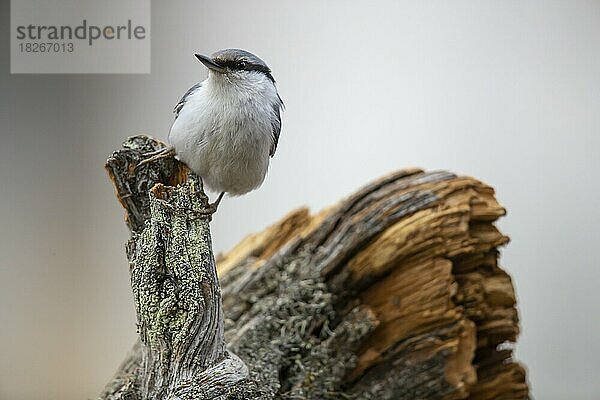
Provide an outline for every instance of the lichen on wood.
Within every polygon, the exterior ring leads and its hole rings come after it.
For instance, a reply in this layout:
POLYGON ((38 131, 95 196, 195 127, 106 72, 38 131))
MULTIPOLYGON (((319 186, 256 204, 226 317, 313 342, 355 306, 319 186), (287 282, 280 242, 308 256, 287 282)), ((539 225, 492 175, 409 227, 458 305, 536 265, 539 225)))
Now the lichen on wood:
POLYGON ((519 335, 516 302, 511 279, 498 265, 498 248, 509 241, 493 224, 505 211, 495 199, 493 189, 477 180, 442 171, 401 170, 369 184, 337 204, 313 215, 306 209, 295 210, 274 225, 241 241, 233 250, 220 257, 215 268, 210 237, 211 211, 198 179, 173 157, 137 166, 148 153, 164 145, 144 136, 133 137, 106 164, 133 235, 127 246, 140 339, 104 391, 100 399, 396 399, 528 399, 528 388, 523 367, 512 359, 512 345, 519 335))
MULTIPOLYGON (((142 356, 134 356, 137 362, 127 363, 124 368, 135 376, 128 379, 125 392, 120 387, 116 393, 105 393, 106 398, 179 399, 212 399, 229 392, 237 383, 246 379, 248 375, 247 367, 237 356, 225 349, 223 335, 223 316, 220 290, 212 248, 209 223, 213 210, 201 188, 201 181, 190 173, 186 181, 177 186, 167 186, 153 180, 161 180, 160 173, 152 172, 157 165, 146 167, 146 171, 136 171, 136 166, 122 160, 141 160, 143 153, 153 149, 144 139, 137 137, 127 142, 123 150, 108 160, 107 167, 117 187, 117 194, 122 195, 125 182, 140 195, 150 187, 143 200, 128 194, 124 202, 134 211, 127 214, 132 236, 127 246, 132 288, 140 336, 139 351, 142 356), (136 174, 140 183, 131 174, 136 174)), ((171 165, 176 165, 176 160, 170 160, 171 165)), ((184 168, 176 167, 175 172, 184 168)))

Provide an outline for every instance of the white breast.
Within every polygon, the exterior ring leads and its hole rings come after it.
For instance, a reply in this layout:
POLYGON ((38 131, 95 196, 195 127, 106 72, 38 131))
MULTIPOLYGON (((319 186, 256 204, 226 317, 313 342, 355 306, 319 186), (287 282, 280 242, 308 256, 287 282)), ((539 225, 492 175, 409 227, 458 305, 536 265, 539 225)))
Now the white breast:
POLYGON ((263 73, 243 71, 239 74, 210 74, 201 87, 188 97, 171 129, 169 140, 174 147, 180 160, 184 162, 197 174, 201 177, 208 188, 217 192, 226 192, 232 195, 240 195, 255 189, 261 185, 266 175, 269 163, 269 154, 273 141, 273 120, 276 116, 274 110, 275 105, 280 106, 280 101, 273 83, 263 73))

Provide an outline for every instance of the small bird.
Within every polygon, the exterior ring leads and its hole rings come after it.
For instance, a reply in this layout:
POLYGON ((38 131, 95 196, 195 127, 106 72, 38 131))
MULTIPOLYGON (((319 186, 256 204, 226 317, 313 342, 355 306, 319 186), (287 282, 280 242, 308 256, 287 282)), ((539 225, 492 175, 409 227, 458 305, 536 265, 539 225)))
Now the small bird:
POLYGON ((202 179, 203 184, 220 195, 213 205, 216 210, 225 192, 233 196, 242 195, 257 188, 263 183, 268 169, 270 158, 275 155, 281 130, 281 112, 283 104, 270 69, 262 59, 247 51, 239 49, 223 49, 209 56, 195 54, 196 58, 208 68, 208 77, 203 81, 192 86, 183 96, 174 108, 175 118, 169 134, 170 146, 154 154, 151 159, 174 154, 202 179))

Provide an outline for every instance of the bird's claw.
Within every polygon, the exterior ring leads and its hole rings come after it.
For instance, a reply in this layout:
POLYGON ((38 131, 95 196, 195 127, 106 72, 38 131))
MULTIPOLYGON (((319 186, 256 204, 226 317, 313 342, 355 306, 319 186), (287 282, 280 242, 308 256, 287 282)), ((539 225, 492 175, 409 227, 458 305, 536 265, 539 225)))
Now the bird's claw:
POLYGON ((144 157, 148 157, 143 160, 134 167, 134 171, 143 165, 153 162, 159 159, 173 156, 176 154, 175 149, 172 145, 168 147, 165 147, 155 151, 143 154, 144 157))
POLYGON ((225 193, 226 192, 221 192, 218 197, 216 201, 212 203, 209 203, 207 208, 211 213, 211 214, 216 212, 221 201, 225 193))

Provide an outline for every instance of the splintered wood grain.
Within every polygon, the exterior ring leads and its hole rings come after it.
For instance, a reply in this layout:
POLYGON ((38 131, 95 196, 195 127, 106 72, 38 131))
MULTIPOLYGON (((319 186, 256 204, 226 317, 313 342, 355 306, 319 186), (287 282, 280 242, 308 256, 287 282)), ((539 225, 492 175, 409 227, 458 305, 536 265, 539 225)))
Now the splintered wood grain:
MULTIPOLYGON (((363 345, 360 353, 359 362, 351 378, 357 377, 380 360, 383 354, 396 344, 402 341, 459 321, 462 317, 461 310, 451 301, 457 286, 451 273, 452 265, 448 260, 440 259, 435 259, 419 263, 415 263, 396 269, 389 275, 376 283, 359 295, 361 303, 370 306, 380 320, 380 324, 371 337, 363 345)), ((470 366, 470 358, 466 361, 470 366)))
POLYGON ((486 186, 474 180, 465 178, 458 179, 414 186, 394 195, 398 196, 407 191, 428 191, 434 193, 440 200, 433 206, 401 219, 389 227, 374 241, 361 250, 348 264, 347 268, 352 272, 353 280, 358 283, 369 276, 385 274, 393 266, 404 260, 423 258, 431 258, 439 256, 454 257, 468 253, 481 252, 504 244, 509 240, 489 223, 472 224, 474 214, 480 219, 492 221, 505 212, 496 202, 484 197, 478 202, 478 192, 490 193, 486 186), (477 210, 473 211, 472 204, 477 204, 477 210))
POLYGON ((463 307, 468 318, 476 322, 477 330, 477 351, 474 361, 478 378, 471 391, 469 399, 485 400, 498 399, 526 399, 528 394, 525 371, 522 366, 512 360, 512 349, 498 350, 500 344, 516 342, 519 331, 519 323, 516 305, 516 298, 510 276, 497 265, 498 251, 492 251, 477 257, 468 257, 455 260, 455 273, 459 288, 455 301, 463 307))
MULTIPOLYGON (((261 233, 250 236, 219 260, 219 272, 225 276, 236 266, 235 273, 247 288, 253 274, 240 272, 239 265, 260 268, 293 242, 299 248, 312 249, 311 262, 327 281, 330 289, 340 299, 337 312, 343 313, 359 303, 371 310, 379 323, 356 349, 356 365, 346 376, 348 391, 369 398, 411 398, 416 393, 422 393, 423 398, 463 399, 526 399, 528 392, 524 369, 510 358, 511 350, 499 352, 495 349, 504 342, 515 342, 519 331, 515 295, 510 277, 497 265, 498 249, 510 240, 493 225, 506 211, 496 200, 493 188, 469 177, 460 177, 443 171, 429 172, 413 169, 396 172, 363 187, 354 194, 314 216, 305 209, 296 210, 261 233), (415 380, 411 373, 418 374, 420 378, 415 380)), ((225 296, 225 302, 239 315, 251 306, 239 305, 239 298, 225 296)), ((226 286, 226 291, 239 292, 244 286, 236 285, 226 286)), ((287 251, 287 257, 294 258, 294 251, 287 251)))
POLYGON ((528 399, 528 393, 529 391, 526 379, 526 372, 523 366, 511 360, 512 350, 503 350, 489 349, 485 351, 477 351, 486 354, 478 354, 475 362, 479 362, 478 371, 478 378, 477 382, 470 391, 469 400, 497 400, 528 399))

